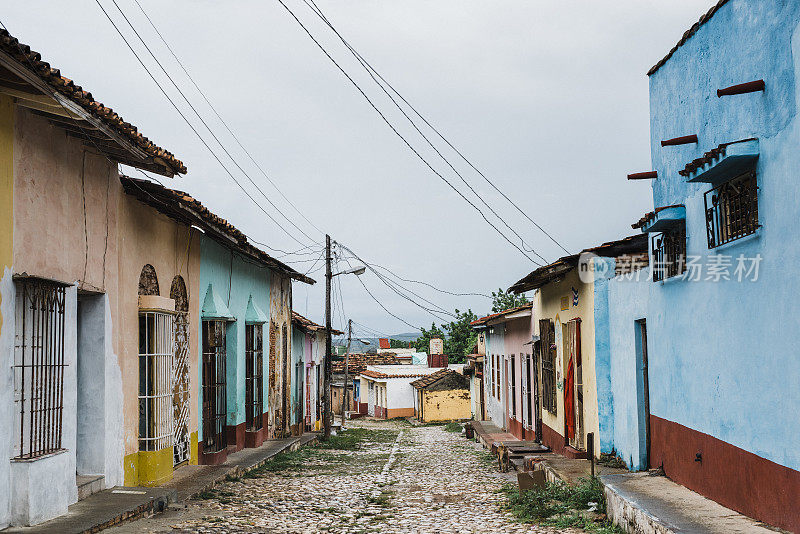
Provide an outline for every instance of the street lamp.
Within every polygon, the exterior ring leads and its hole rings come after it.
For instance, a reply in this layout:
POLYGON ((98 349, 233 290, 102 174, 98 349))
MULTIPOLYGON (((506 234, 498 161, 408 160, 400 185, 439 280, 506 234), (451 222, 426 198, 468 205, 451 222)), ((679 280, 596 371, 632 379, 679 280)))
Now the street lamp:
POLYGON ((329 235, 326 235, 326 302, 325 306, 326 326, 326 351, 324 357, 323 412, 323 433, 322 440, 327 441, 330 437, 331 432, 332 416, 330 394, 330 388, 332 372, 331 357, 332 346, 331 333, 331 283, 334 276, 345 274, 354 274, 360 276, 366 271, 366 266, 361 266, 336 273, 332 273, 331 262, 331 239, 329 235))

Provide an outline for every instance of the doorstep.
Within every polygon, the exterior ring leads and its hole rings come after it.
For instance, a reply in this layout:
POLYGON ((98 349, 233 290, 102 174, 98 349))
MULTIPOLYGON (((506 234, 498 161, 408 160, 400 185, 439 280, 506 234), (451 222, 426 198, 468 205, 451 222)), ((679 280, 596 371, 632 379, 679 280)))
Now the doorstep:
POLYGON ((774 534, 775 530, 768 527, 762 523, 731 510, 676 483, 663 476, 655 476, 644 472, 600 476, 605 488, 608 516, 626 532, 668 534, 678 533, 721 534, 747 533, 752 534, 774 534))

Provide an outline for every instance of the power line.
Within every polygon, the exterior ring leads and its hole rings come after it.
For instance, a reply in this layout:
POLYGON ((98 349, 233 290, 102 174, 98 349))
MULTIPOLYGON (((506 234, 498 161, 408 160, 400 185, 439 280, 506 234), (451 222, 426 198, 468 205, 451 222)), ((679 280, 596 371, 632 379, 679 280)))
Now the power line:
POLYGON ((365 290, 376 303, 387 313, 396 319, 402 322, 415 330, 419 330, 419 327, 415 326, 396 315, 388 310, 369 290, 359 276, 357 278, 365 290))
POLYGON ((339 38, 368 72, 371 71, 399 98, 433 131, 460 157, 474 170, 494 189, 538 229, 565 252, 571 254, 567 249, 533 219, 498 187, 457 148, 401 94, 356 50, 345 40, 332 24, 313 0, 303 0, 330 28, 339 38), (309 5, 309 1, 313 6, 309 5))
POLYGON ((141 36, 117 2, 117 0, 112 0, 113 3, 131 29, 153 59, 167 78, 172 84, 186 103, 205 127, 220 147, 234 164, 238 168, 274 209, 284 217, 292 226, 313 243, 315 240, 309 236, 283 213, 267 196, 258 185, 241 166, 230 153, 177 84, 141 36))
POLYGON ((358 84, 339 64, 313 35, 290 8, 285 4, 283 0, 277 0, 281 5, 291 16, 317 46, 339 70, 354 86, 367 101, 372 108, 390 128, 417 157, 435 174, 442 180, 465 201, 476 210, 483 220, 488 224, 504 239, 534 264, 541 267, 542 265, 529 256, 526 252, 515 243, 510 240, 499 228, 490 221, 480 209, 427 161, 410 143, 385 116, 372 101, 358 84))
POLYGON ((236 184, 261 211, 292 239, 302 246, 306 245, 290 233, 267 212, 240 183, 234 176, 195 128, 178 107, 145 64, 139 55, 134 49, 130 43, 110 16, 99 0, 94 0, 121 38, 140 64, 162 93, 206 148, 222 167, 228 175, 236 184))
POLYGON ((430 283, 401 277, 387 268, 377 264, 364 262, 370 266, 380 268, 399 280, 410 283, 413 283, 423 285, 442 293, 454 296, 478 296, 490 299, 493 297, 480 293, 461 293, 448 291, 438 288, 430 283))
POLYGON ((156 26, 143 8, 138 0, 134 0, 138 7, 170 53, 195 88, 205 101, 209 107, 250 160, 281 196, 307 223, 322 234, 325 233, 303 214, 303 213, 281 190, 264 170, 242 143, 201 89, 156 26))
POLYGON ((547 260, 532 248, 526 248, 524 238, 513 228, 505 220, 473 187, 455 167, 430 140, 392 95, 376 77, 372 68, 343 37, 336 29, 313 0, 302 0, 306 5, 332 30, 376 84, 386 95, 417 132, 435 152, 459 178, 466 186, 496 218, 500 220, 520 241, 523 249, 534 254, 547 264, 547 260))

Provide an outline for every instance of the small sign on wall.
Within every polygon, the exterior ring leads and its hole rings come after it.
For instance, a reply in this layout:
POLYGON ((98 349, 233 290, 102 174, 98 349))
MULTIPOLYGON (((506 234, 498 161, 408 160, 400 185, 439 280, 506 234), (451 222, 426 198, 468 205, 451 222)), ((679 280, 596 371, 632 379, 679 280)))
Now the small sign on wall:
POLYGON ((443 340, 440 338, 432 338, 430 341, 430 354, 443 354, 443 340))
POLYGON ((565 311, 569 309, 570 305, 570 298, 566 296, 560 298, 560 307, 561 311, 565 311))

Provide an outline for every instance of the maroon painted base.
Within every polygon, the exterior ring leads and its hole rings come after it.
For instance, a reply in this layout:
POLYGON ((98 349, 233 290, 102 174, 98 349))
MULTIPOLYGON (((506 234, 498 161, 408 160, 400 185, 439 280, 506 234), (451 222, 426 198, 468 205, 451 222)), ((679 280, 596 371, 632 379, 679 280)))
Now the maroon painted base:
POLYGON ((375 406, 375 418, 380 418, 385 419, 387 416, 386 410, 384 408, 379 406, 375 406))
POLYGON ((566 456, 566 452, 564 442, 564 437, 560 434, 546 425, 542 424, 542 436, 541 443, 549 448, 554 452, 566 456))
POLYGON ((201 465, 219 465, 223 463, 227 460, 227 448, 223 448, 221 451, 213 452, 204 452, 202 443, 198 443, 198 463, 201 465))
POLYGON ((366 403, 359 403, 359 413, 363 415, 366 415, 368 412, 368 404, 366 403))
POLYGON ((245 433, 244 446, 248 448, 253 448, 260 447, 264 442, 266 433, 266 429, 262 427, 262 428, 254 431, 246 430, 245 433))
POLYGON ((242 423, 235 426, 226 426, 225 431, 227 445, 230 452, 237 452, 244 448, 245 444, 245 423, 242 423))
POLYGON ((800 491, 800 472, 780 465, 711 436, 673 422, 651 415, 650 419, 651 439, 651 466, 662 466, 667 476, 678 483, 741 513, 769 524, 794 532, 800 532, 800 507, 797 502, 800 491), (701 461, 696 461, 696 453, 701 453, 701 461))

